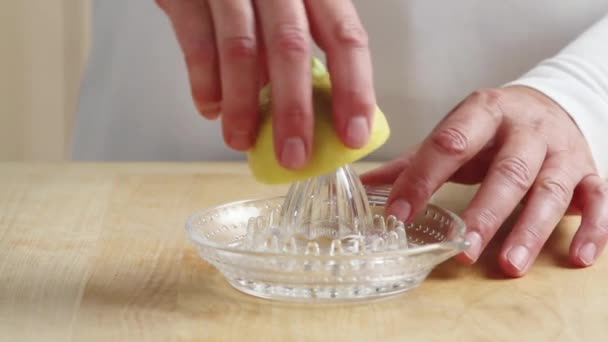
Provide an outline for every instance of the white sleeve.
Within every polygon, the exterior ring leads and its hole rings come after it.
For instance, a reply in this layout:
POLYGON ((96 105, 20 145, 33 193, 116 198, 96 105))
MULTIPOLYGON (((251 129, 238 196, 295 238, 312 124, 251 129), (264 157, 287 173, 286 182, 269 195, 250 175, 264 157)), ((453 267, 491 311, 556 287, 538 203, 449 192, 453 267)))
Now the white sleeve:
POLYGON ((561 106, 573 119, 588 142, 600 176, 608 179, 608 14, 585 32, 556 55, 542 62, 520 78, 508 84, 528 86, 543 93, 561 106))

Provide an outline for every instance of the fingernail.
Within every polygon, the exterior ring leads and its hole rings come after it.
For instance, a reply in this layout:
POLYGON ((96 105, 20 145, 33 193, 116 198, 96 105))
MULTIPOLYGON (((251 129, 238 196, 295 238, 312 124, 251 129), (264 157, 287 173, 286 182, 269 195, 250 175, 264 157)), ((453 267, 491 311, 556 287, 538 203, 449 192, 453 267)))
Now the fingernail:
POLYGON ((298 137, 290 137, 285 140, 282 147, 280 159, 281 158, 282 165, 288 168, 299 168, 305 165, 306 159, 306 151, 305 144, 302 138, 298 137))
POLYGON ((520 272, 524 270, 528 262, 529 252, 527 248, 523 246, 515 246, 508 252, 507 257, 508 261, 520 272))
POLYGON ((578 253, 580 258, 584 263, 585 265, 589 266, 594 262, 596 254, 597 249, 594 243, 589 242, 580 248, 578 253))
POLYGON ((196 102, 195 104, 197 109, 199 113, 206 117, 213 119, 218 117, 221 110, 221 104, 218 102, 203 104, 196 102))
POLYGON ((392 202, 387 209, 387 211, 390 215, 394 215, 399 221, 405 222, 408 220, 411 213, 411 205, 406 200, 398 199, 392 202))
POLYGON ((241 132, 234 132, 230 137, 229 143, 230 142, 231 147, 237 150, 245 150, 249 148, 251 144, 251 137, 249 133, 241 132))
POLYGON ((465 251, 465 253, 470 260, 471 258, 471 261, 476 261, 481 251, 482 243, 482 239, 479 233, 475 232, 476 231, 472 231, 468 233, 467 233, 465 237, 465 238, 470 244, 469 248, 465 251))
POLYGON ((347 142, 351 145, 356 148, 360 148, 364 146, 367 142, 369 133, 369 127, 368 122, 366 118, 362 116, 358 116, 350 119, 347 125, 346 136, 347 142))

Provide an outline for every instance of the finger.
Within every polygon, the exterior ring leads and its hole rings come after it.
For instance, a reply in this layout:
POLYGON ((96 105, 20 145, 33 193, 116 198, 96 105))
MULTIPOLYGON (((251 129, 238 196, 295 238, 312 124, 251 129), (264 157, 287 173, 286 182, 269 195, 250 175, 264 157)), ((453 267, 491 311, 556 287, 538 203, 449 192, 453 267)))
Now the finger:
POLYGON ((272 103, 275 151, 277 160, 285 167, 295 169, 303 167, 309 159, 312 147, 313 127, 314 121, 312 111, 311 50, 311 44, 305 8, 301 1, 270 0, 260 0, 255 2, 265 40, 269 74, 272 87, 272 103))
POLYGON ((534 138, 530 132, 519 130, 508 134, 502 148, 498 153, 490 167, 487 175, 471 202, 462 215, 468 230, 466 238, 471 244, 468 250, 460 256, 463 261, 470 262, 476 261, 482 251, 503 223, 517 206, 520 201, 530 188, 540 169, 545 159, 547 150, 545 142, 534 138))
MULTIPOLYGON (((268 69, 266 47, 265 43, 263 38, 257 38, 258 54, 258 87, 260 91, 267 85, 270 80, 268 73, 268 69)), ((255 5, 254 10, 256 25, 256 37, 263 37, 263 32, 261 26, 261 21, 259 17, 259 13, 255 10, 255 5)))
POLYGON ((574 189, 582 176, 572 165, 576 164, 565 152, 549 157, 545 162, 530 192, 530 196, 526 205, 505 242, 499 258, 501 266, 508 275, 516 277, 524 275, 538 255, 542 247, 565 213, 572 198, 574 189))
POLYGON ((246 150, 252 146, 256 137, 258 121, 258 49, 257 45, 254 9, 249 0, 209 0, 214 22, 219 52, 223 100, 222 105, 222 125, 224 137, 229 146, 237 150, 246 150))
POLYGON ((355 148, 363 147, 367 143, 371 129, 376 100, 374 91, 372 65, 367 34, 351 1, 321 0, 305 0, 306 6, 309 14, 314 37, 318 44, 327 53, 328 67, 332 83, 332 98, 334 125, 339 136, 348 147, 355 148))
MULTIPOLYGON (((397 178, 414 155, 420 145, 419 144, 411 148, 401 156, 386 163, 379 167, 362 174, 360 178, 363 183, 369 185, 382 185, 394 183, 397 178)), ((494 147, 485 149, 459 169, 450 179, 451 181, 463 184, 474 184, 479 182, 487 172, 492 160, 495 155, 494 147)))
POLYGON ((412 160, 395 182, 394 190, 389 199, 388 213, 397 216, 400 220, 408 221, 410 217, 421 209, 436 190, 440 186, 463 165, 475 156, 491 139, 497 131, 503 116, 499 101, 499 92, 490 90, 475 93, 455 109, 444 119, 424 142, 412 160))
POLYGON ((156 1, 169 17, 185 59, 192 96, 198 111, 205 117, 209 119, 217 118, 221 110, 221 100, 222 96, 220 82, 220 73, 212 20, 209 7, 206 1, 196 0, 188 0, 184 1, 156 1))
POLYGON ((420 145, 417 145, 411 148, 398 158, 392 160, 375 169, 369 171, 361 175, 360 178, 363 183, 367 185, 382 185, 393 184, 399 175, 403 170, 420 145))
POLYGON ((570 256, 573 263, 583 267, 592 265, 605 247, 608 237, 608 183, 596 175, 591 175, 584 178, 579 185, 577 189, 578 194, 582 200, 582 217, 581 224, 573 239, 570 248, 570 256))

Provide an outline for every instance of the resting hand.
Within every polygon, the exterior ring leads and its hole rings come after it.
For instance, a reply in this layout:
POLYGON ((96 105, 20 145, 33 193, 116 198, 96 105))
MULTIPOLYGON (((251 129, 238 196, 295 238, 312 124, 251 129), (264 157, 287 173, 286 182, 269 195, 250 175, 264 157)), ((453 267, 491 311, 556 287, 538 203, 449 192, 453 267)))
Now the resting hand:
POLYGON ((464 100, 443 119, 424 142, 411 152, 363 176, 364 183, 394 183, 394 189, 389 199, 388 213, 407 221, 426 204, 434 192, 446 181, 470 184, 481 182, 479 189, 462 215, 468 229, 467 237, 472 246, 459 258, 473 263, 502 224, 522 200, 526 203, 500 252, 499 260, 502 268, 510 276, 523 276, 533 263, 547 239, 568 209, 581 210, 582 222, 571 244, 570 255, 573 262, 583 267, 593 263, 608 239, 608 184, 598 176, 587 142, 567 113, 543 94, 526 87, 506 87, 508 88, 477 91, 464 100))

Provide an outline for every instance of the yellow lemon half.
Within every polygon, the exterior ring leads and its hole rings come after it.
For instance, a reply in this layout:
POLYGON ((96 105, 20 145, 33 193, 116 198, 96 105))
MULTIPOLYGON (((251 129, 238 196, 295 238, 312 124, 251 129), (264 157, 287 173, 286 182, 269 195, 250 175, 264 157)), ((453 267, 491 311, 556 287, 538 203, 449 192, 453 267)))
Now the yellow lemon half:
POLYGON ((268 184, 279 184, 290 183, 330 172, 344 165, 359 160, 380 147, 388 140, 390 133, 389 125, 383 112, 377 106, 373 117, 370 138, 364 147, 357 149, 349 148, 342 143, 335 131, 332 120, 331 89, 329 74, 319 60, 313 59, 312 73, 313 77, 313 100, 315 119, 312 152, 310 160, 303 168, 292 170, 285 168, 279 164, 275 157, 273 139, 272 116, 270 93, 270 85, 264 88, 260 94, 260 105, 261 121, 255 146, 248 151, 248 165, 257 181, 268 184))

